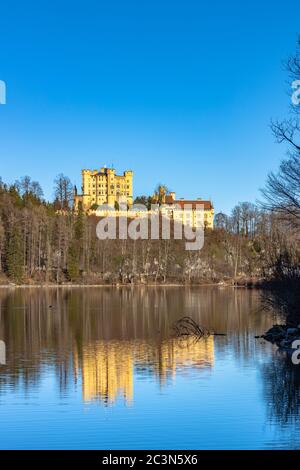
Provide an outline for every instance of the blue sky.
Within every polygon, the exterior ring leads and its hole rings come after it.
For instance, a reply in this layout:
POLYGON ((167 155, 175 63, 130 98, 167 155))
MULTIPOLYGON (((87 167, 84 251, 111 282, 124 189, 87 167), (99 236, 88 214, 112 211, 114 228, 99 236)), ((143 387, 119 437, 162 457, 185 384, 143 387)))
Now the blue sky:
POLYGON ((269 171, 276 169, 286 150, 274 142, 269 127, 270 119, 287 116, 289 103, 287 78, 282 65, 283 59, 294 53, 300 28, 299 19, 300 7, 299 0, 282 1, 192 0, 40 0, 11 0, 1 4, 0 27, 0 78, 7 84, 7 104, 0 107, 0 176, 8 182, 27 174, 40 181, 47 198, 51 198, 54 177, 62 171, 81 187, 80 172, 82 168, 99 168, 103 165, 112 165, 120 172, 127 168, 135 171, 134 194, 150 193, 158 182, 164 182, 181 197, 191 198, 196 197, 213 198, 216 210, 229 212, 238 201, 255 201, 269 171))

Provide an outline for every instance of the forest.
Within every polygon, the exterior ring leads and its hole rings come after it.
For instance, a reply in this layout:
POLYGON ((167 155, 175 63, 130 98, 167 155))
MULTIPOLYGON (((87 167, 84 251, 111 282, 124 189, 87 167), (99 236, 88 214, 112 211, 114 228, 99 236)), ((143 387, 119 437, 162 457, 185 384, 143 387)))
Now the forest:
POLYGON ((206 230, 204 248, 197 252, 186 251, 184 240, 130 240, 99 240, 96 235, 96 226, 99 219, 95 216, 87 216, 81 209, 76 213, 72 208, 72 186, 69 178, 59 174, 54 183, 54 202, 46 202, 43 198, 43 192, 38 182, 32 181, 27 175, 10 186, 0 181, 0 261, 1 283, 31 284, 70 283, 82 284, 129 283, 216 283, 255 284, 271 277, 282 263, 297 263, 298 255, 296 240, 285 228, 285 224, 279 215, 246 202, 238 204, 229 216, 222 213, 216 214, 214 231, 206 230))
MULTIPOLYGON (((262 190, 260 203, 242 202, 236 205, 230 214, 219 213, 215 214, 215 227, 213 231, 206 230, 204 249, 194 252, 185 250, 184 240, 99 240, 96 235, 97 217, 87 215, 81 210, 73 211, 73 189, 70 178, 60 173, 54 181, 54 201, 46 201, 39 183, 26 176, 10 185, 0 180, 0 281, 3 286, 9 283, 20 284, 132 284, 167 283, 253 285, 275 286, 278 290, 299 292, 300 266, 299 231, 300 227, 300 138, 299 105, 291 100, 288 116, 285 120, 271 122, 271 129, 277 142, 284 146, 285 156, 279 164, 277 171, 270 173, 262 190)), ((296 53, 286 61, 286 69, 291 83, 300 79, 300 41, 296 53)), ((138 196, 137 202, 150 200, 148 196, 138 196)), ((281 299, 282 305, 286 304, 286 299, 281 299)))

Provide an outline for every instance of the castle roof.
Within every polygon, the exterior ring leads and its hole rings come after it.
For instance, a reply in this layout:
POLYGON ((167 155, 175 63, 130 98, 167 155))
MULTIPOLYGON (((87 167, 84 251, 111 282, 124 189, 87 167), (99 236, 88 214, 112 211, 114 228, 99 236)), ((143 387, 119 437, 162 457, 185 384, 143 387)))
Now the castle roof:
POLYGON ((178 205, 182 210, 185 206, 186 205, 190 205, 193 210, 197 210, 197 206, 202 205, 204 206, 204 210, 212 210, 213 208, 212 202, 208 200, 199 200, 201 199, 194 200, 190 200, 184 199, 174 200, 171 195, 167 195, 165 198, 165 203, 167 204, 174 205, 178 205))

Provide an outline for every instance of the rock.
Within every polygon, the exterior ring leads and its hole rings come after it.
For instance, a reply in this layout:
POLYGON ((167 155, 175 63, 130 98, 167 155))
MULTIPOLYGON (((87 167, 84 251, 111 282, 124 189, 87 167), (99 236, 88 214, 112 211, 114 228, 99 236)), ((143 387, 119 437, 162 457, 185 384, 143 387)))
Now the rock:
POLYGON ((297 328, 286 325, 273 325, 265 334, 260 337, 267 341, 277 345, 277 346, 286 350, 291 349, 294 341, 299 340, 300 342, 300 331, 299 333, 300 328, 297 328))
POLYGON ((298 333, 298 328, 288 328, 287 331, 287 335, 293 335, 298 333))
POLYGON ((279 345, 281 348, 285 348, 289 346, 290 346, 290 341, 284 340, 282 340, 279 344, 279 345))
POLYGON ((280 325, 274 325, 273 327, 268 330, 267 334, 270 334, 278 336, 279 335, 284 335, 286 331, 287 330, 280 325))

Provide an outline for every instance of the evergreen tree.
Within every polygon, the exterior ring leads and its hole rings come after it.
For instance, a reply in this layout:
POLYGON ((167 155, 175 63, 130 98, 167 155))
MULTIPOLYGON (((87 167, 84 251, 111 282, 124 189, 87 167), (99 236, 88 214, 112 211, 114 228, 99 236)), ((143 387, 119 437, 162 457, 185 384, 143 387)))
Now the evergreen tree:
POLYGON ((16 282, 21 282, 23 278, 24 274, 24 265, 23 250, 22 237, 20 229, 15 225, 11 227, 8 239, 7 246, 7 254, 6 258, 7 270, 8 275, 16 282))
POLYGON ((78 244, 76 241, 72 241, 70 245, 68 250, 67 263, 67 268, 68 276, 71 281, 77 280, 79 277, 79 255, 78 244))
POLYGON ((74 229, 74 231, 75 239, 78 241, 82 241, 84 234, 84 214, 82 206, 82 205, 81 201, 78 205, 78 212, 76 218, 74 229))

